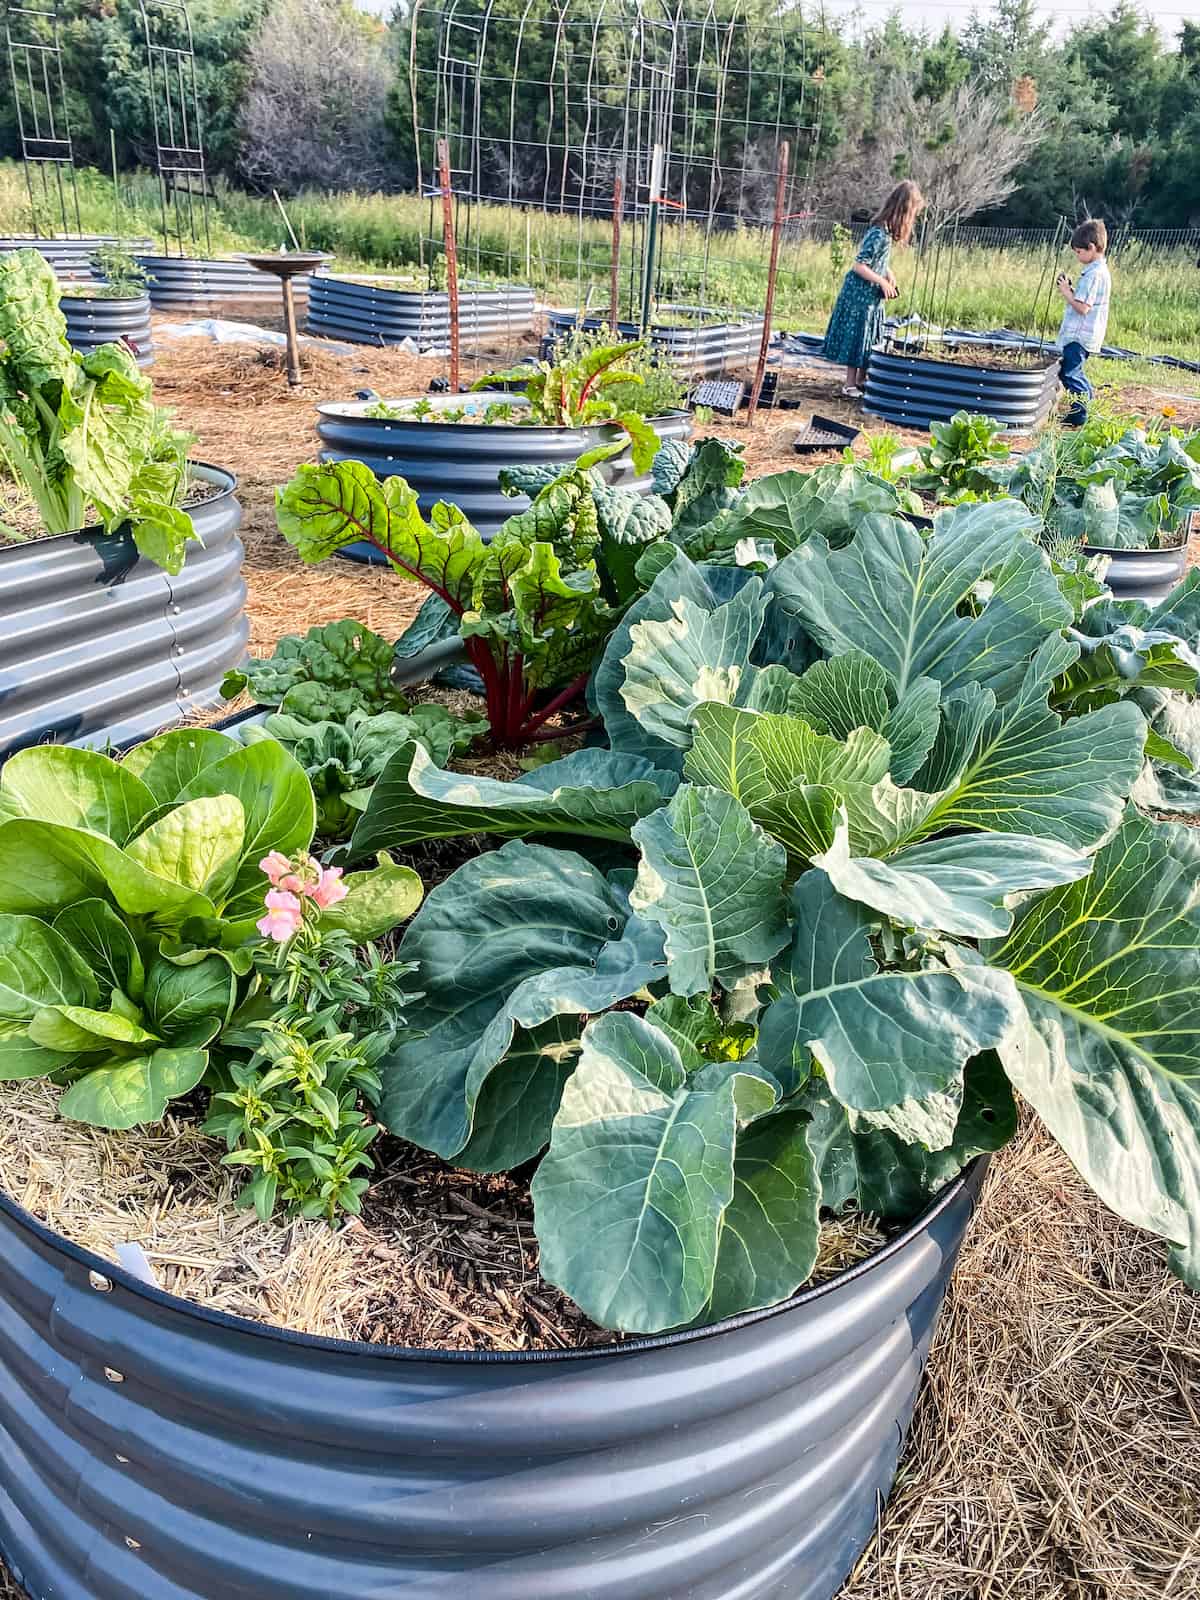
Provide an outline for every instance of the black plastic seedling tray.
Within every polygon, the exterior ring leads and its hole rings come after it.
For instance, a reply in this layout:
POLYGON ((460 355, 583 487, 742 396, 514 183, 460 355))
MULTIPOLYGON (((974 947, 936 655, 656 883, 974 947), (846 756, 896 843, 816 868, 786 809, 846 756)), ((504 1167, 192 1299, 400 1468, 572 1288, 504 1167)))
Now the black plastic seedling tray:
POLYGON ((814 413, 808 426, 796 435, 793 447, 797 453, 808 454, 849 445, 860 436, 861 430, 833 419, 826 418, 814 413))

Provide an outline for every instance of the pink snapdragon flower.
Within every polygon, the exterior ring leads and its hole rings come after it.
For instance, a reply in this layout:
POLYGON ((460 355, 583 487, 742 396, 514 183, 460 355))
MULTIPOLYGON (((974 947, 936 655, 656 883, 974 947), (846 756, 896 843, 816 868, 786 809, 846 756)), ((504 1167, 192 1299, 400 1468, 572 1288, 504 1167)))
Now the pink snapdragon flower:
POLYGON ((285 943, 297 933, 303 924, 303 912, 300 899, 288 890, 272 889, 266 895, 266 914, 258 920, 256 926, 261 934, 279 943, 285 943))
POLYGON ((319 881, 314 885, 304 887, 318 907, 323 910, 346 898, 349 890, 342 881, 343 869, 334 867, 322 869, 319 881))
POLYGON ((304 887, 303 880, 290 859, 280 851, 273 850, 259 862, 260 869, 266 874, 274 888, 285 890, 294 894, 302 892, 304 887))

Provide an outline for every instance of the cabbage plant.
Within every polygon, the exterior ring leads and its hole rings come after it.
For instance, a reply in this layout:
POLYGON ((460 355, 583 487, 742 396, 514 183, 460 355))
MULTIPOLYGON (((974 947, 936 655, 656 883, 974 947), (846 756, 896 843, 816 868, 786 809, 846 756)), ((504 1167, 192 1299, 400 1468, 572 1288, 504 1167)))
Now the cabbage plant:
POLYGON ((497 1171, 538 1159, 532 1190, 543 1271, 602 1325, 641 1333, 687 1325, 775 1303, 807 1281, 816 1259, 821 1208, 857 1207, 905 1223, 975 1155, 1001 1147, 1015 1129, 1014 1088, 1036 1109, 1089 1182, 1120 1215, 1168 1240, 1175 1271, 1200 1288, 1200 842, 1189 828, 1148 821, 1128 800, 1142 770, 1148 726, 1137 697, 1163 681, 1195 694, 1200 662, 1168 616, 1100 614, 1091 633, 1036 539, 1040 527, 1020 503, 1006 500, 945 510, 926 537, 896 517, 868 516, 841 547, 812 532, 764 576, 655 553, 657 576, 611 636, 591 686, 608 738, 508 783, 440 771, 415 744, 391 758, 353 835, 352 854, 460 832, 505 838, 436 886, 404 936, 399 955, 418 964, 424 996, 407 1013, 413 1029, 381 1063, 381 1118, 393 1131, 462 1166, 497 1171))
MULTIPOLYGON (((9 757, 0 778, 0 1080, 48 1076, 65 1086, 59 1110, 74 1119, 120 1129, 161 1118, 170 1100, 197 1088, 208 1069, 211 1049, 254 989, 253 962, 266 885, 260 862, 274 852, 292 856, 308 847, 314 828, 314 797, 304 770, 273 740, 247 747, 214 730, 185 729, 151 739, 118 763, 95 751, 43 745, 9 757)), ((346 879, 346 896, 322 914, 323 924, 365 942, 392 927, 420 902, 420 884, 412 870, 385 861, 346 879)))

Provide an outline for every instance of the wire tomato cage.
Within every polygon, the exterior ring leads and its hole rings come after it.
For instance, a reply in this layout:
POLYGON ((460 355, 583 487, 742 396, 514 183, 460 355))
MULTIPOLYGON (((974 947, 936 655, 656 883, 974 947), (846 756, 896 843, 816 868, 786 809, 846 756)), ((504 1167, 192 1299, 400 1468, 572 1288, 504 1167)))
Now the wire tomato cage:
POLYGON ((410 16, 406 92, 410 108, 412 152, 421 190, 430 198, 430 224, 420 250, 420 265, 434 289, 444 282, 448 234, 439 222, 442 191, 435 151, 444 140, 456 255, 464 288, 518 282, 533 286, 550 313, 565 310, 583 325, 659 334, 749 322, 751 353, 770 298, 767 281, 773 245, 776 271, 789 246, 804 238, 816 211, 812 199, 825 122, 826 61, 835 42, 820 8, 798 6, 767 18, 735 4, 686 7, 674 0, 527 0, 514 11, 498 0, 449 0, 439 8, 416 4, 410 16))

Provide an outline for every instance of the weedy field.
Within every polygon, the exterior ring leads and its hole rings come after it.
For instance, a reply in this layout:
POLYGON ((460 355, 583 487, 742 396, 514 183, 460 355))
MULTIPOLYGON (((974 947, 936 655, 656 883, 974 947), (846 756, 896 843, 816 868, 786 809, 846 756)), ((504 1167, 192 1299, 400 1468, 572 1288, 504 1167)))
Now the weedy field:
MULTIPOLYGON (((500 205, 482 205, 460 210, 459 258, 463 275, 529 282, 542 296, 566 305, 585 300, 598 310, 608 308, 612 239, 608 223, 500 205)), ((441 269, 440 223, 429 200, 409 195, 307 192, 287 201, 288 218, 303 247, 330 251, 342 270, 426 269, 436 283, 441 269)), ((915 308, 913 297, 940 322, 981 329, 1005 326, 1027 329, 1057 313, 1048 296, 1051 265, 1045 248, 969 246, 944 255, 931 305, 922 287, 915 253, 898 251, 895 266, 901 293, 897 312, 915 308)), ((1187 252, 1156 252, 1134 244, 1114 260, 1114 300, 1108 334, 1109 342, 1145 353, 1200 359, 1200 270, 1187 252)), ((765 294, 768 239, 761 229, 741 227, 711 233, 685 220, 669 220, 663 231, 658 288, 660 299, 730 310, 761 311, 765 294)), ((798 238, 783 242, 776 300, 776 324, 794 330, 822 330, 847 262, 829 242, 798 238)), ((122 178, 117 195, 110 178, 91 169, 77 174, 83 230, 154 238, 158 224, 157 182, 148 172, 122 178)), ((279 246, 287 234, 274 199, 250 195, 219 182, 209 216, 212 252, 279 246)), ((30 226, 29 201, 19 165, 0 163, 0 234, 25 232, 30 226)), ((622 293, 627 297, 640 235, 627 225, 621 260, 622 293)), ((1065 250, 1060 266, 1073 260, 1065 250)))

